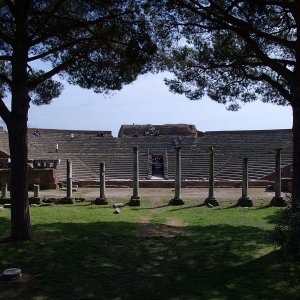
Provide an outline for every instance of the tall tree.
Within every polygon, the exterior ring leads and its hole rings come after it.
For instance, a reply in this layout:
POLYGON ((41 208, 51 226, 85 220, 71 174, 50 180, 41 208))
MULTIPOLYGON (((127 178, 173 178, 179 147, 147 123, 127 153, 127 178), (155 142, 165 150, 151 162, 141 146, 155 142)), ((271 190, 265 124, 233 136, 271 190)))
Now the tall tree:
POLYGON ((155 18, 167 50, 164 50, 169 70, 175 75, 174 79, 166 81, 171 91, 182 94, 193 100, 200 99, 206 94, 214 100, 228 105, 228 109, 235 110, 239 109, 239 101, 250 102, 258 99, 266 102, 270 102, 281 105, 291 105, 293 110, 293 207, 300 210, 300 1, 292 0, 167 0, 161 1, 149 1, 160 7, 155 14, 155 18))
POLYGON ((18 239, 30 239, 32 235, 28 205, 27 170, 28 147, 27 142, 27 130, 28 112, 30 103, 41 104, 48 104, 54 98, 59 96, 62 90, 62 84, 53 80, 53 76, 58 74, 64 78, 70 83, 99 92, 104 92, 121 89, 123 84, 127 84, 135 80, 138 75, 149 70, 151 56, 157 51, 151 39, 149 27, 140 8, 139 1, 127 0, 114 1, 110 0, 47 0, 43 1, 33 0, 0 0, 0 116, 4 121, 8 130, 11 161, 11 196, 12 200, 11 219, 11 237, 18 239), (7 107, 4 101, 5 96, 11 96, 11 106, 7 107))

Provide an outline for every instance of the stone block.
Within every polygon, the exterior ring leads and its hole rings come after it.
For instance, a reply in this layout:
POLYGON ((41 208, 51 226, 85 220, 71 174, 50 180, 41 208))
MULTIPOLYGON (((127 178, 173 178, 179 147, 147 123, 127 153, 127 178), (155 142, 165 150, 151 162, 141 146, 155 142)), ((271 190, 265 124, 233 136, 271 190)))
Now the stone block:
POLYGON ((169 201, 169 205, 178 206, 183 205, 185 203, 182 199, 176 198, 174 198, 169 201))
POLYGON ((108 203, 107 199, 105 198, 96 198, 93 204, 98 205, 107 205, 108 203))
POLYGON ((29 205, 36 204, 38 205, 41 204, 42 200, 41 202, 41 198, 37 197, 30 197, 29 200, 29 205))

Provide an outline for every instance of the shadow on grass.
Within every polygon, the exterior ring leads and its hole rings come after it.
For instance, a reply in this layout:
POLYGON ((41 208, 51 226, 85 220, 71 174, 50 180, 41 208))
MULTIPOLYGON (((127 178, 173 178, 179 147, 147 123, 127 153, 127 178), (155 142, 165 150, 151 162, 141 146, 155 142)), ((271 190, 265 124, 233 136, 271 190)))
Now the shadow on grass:
MULTIPOLYGON (((182 210, 191 209, 199 207, 205 207, 206 205, 202 203, 200 204, 198 204, 190 206, 183 205, 181 206, 173 206, 175 208, 168 210, 171 211, 177 211, 182 210)), ((171 207, 172 207, 171 205, 167 205, 171 207)))
POLYGON ((34 239, 29 242, 16 242, 0 247, 1 268, 20 267, 24 274, 23 278, 13 282, 0 282, 0 299, 153 299, 292 299, 297 291, 288 287, 288 278, 284 277, 279 266, 276 262, 276 252, 262 254, 266 244, 267 232, 254 227, 225 225, 180 227, 160 224, 139 224, 123 222, 116 223, 106 222, 86 223, 56 223, 34 226, 34 239))
POLYGON ((267 204, 262 206, 257 207, 257 209, 267 209, 273 206, 271 204, 267 204))
POLYGON ((279 209, 272 214, 265 217, 266 220, 271 224, 278 224, 279 221, 286 217, 286 212, 287 208, 283 208, 285 209, 279 209))
POLYGON ((137 208, 131 207, 131 210, 139 211, 140 210, 151 210, 155 209, 164 208, 170 206, 167 204, 162 205, 153 207, 141 207, 137 208))

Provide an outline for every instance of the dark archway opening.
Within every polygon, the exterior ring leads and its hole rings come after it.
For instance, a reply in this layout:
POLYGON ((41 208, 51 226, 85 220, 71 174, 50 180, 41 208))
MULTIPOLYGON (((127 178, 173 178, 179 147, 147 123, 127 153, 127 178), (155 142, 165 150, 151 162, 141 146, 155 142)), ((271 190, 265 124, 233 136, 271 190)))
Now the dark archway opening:
POLYGON ((152 176, 163 178, 164 178, 164 159, 163 155, 152 155, 152 176))

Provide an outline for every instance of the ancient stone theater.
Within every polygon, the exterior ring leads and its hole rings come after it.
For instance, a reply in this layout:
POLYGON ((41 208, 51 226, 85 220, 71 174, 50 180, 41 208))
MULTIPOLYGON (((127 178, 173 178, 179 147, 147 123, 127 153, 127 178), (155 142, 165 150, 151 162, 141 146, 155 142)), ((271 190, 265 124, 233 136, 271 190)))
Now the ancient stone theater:
MULTIPOLYGON (((139 178, 141 186, 156 186, 167 187, 169 182, 174 181, 175 171, 175 148, 179 146, 181 150, 181 179, 184 186, 206 186, 209 175, 209 154, 212 146, 214 150, 214 171, 216 186, 239 186, 242 179, 242 170, 243 158, 248 157, 249 184, 253 186, 261 186, 274 178, 275 158, 276 150, 281 148, 281 158, 282 178, 291 178, 292 148, 292 130, 288 129, 276 130, 222 131, 210 131, 204 132, 197 130, 195 126, 186 124, 146 125, 133 125, 122 125, 117 137, 113 137, 111 131, 103 130, 88 131, 82 130, 65 130, 32 128, 28 129, 29 159, 28 163, 29 173, 29 184, 40 184, 41 188, 54 188, 66 182, 66 160, 72 161, 72 181, 79 186, 96 186, 99 182, 99 163, 104 161, 106 180, 112 186, 130 186, 133 174, 133 148, 138 146, 139 178)), ((1 160, 0 171, 1 181, 9 181, 9 149, 7 132, 1 128, 0 137, 0 156, 1 160)))

